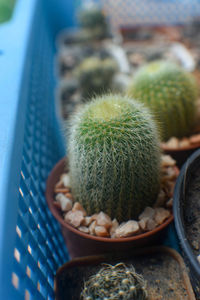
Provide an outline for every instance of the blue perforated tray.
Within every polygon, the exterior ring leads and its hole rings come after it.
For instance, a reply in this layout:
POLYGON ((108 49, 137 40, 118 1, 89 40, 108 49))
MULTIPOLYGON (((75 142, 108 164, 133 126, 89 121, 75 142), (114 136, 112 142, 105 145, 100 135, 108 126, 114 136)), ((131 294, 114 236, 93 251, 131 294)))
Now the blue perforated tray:
MULTIPOLYGON (((55 84, 53 63, 55 50, 54 46, 55 36, 59 30, 65 27, 74 25, 74 0, 18 0, 11 21, 0 26, 0 159, 0 299, 5 300, 30 299, 37 300, 54 298, 53 287, 53 281, 55 270, 69 258, 58 224, 52 216, 46 205, 44 195, 46 178, 53 166, 64 154, 64 143, 59 124, 55 114, 54 89, 55 84)), ((178 246, 173 226, 171 226, 165 243, 174 247, 178 246)))

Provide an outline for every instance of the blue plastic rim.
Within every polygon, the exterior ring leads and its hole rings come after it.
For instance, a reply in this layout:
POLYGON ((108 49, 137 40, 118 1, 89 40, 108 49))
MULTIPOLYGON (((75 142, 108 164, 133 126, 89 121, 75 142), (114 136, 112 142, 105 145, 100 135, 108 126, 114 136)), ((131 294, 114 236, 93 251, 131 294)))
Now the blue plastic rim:
MULTIPOLYGON (((68 260, 68 254, 59 226, 47 208, 44 196, 46 179, 53 166, 65 153, 65 146, 59 123, 56 117, 54 97, 55 83, 54 73, 55 37, 60 30, 75 24, 75 3, 82 1, 66 0, 17 0, 12 18, 9 22, 0 25, 0 129, 0 262, 0 299, 11 300, 27 300, 54 299, 53 285, 54 275, 58 267, 68 260)), ((167 241, 167 245, 175 245, 176 237, 172 226, 167 241)))

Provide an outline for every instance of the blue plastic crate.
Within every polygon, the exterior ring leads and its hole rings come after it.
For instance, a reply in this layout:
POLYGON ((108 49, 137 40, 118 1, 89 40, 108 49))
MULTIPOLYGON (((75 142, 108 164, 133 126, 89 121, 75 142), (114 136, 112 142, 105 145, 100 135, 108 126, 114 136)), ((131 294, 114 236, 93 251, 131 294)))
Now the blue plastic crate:
POLYGON ((64 155, 64 143, 55 114, 54 91, 55 83, 53 65, 55 49, 54 45, 55 35, 61 28, 73 25, 73 1, 59 1, 59 6, 56 0, 17 0, 15 10, 11 21, 0 26, 0 92, 1 96, 0 121, 1 130, 0 137, 0 278, 0 299, 10 300, 25 299, 53 299, 53 280, 56 269, 69 258, 67 253, 58 223, 54 219, 47 207, 44 196, 45 182, 49 172, 56 161, 64 155))
MULTIPOLYGON (((37 300, 54 298, 53 287, 54 274, 58 267, 68 259, 68 254, 61 233, 60 228, 47 207, 44 196, 46 180, 49 172, 53 166, 64 154, 65 147, 58 119, 56 118, 54 97, 55 87, 54 67, 55 43, 56 34, 62 29, 75 24, 75 13, 74 0, 17 0, 12 20, 0 26, 0 144, 0 299, 5 300, 32 299, 37 300)), ((169 232, 167 243, 177 247, 176 238, 172 225, 169 232)))

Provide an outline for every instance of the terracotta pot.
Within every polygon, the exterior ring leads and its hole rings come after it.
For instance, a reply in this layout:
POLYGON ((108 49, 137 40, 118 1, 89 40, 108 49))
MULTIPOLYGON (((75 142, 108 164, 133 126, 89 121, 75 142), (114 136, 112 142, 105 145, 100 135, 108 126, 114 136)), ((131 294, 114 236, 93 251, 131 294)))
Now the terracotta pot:
POLYGON ((195 300, 195 298, 187 272, 183 260, 179 254, 174 250, 166 247, 161 246, 159 247, 155 247, 139 249, 135 249, 134 251, 126 253, 114 255, 114 254, 95 256, 90 256, 83 258, 77 258, 68 262, 58 269, 55 280, 55 288, 56 300, 74 300, 79 299, 80 294, 83 287, 83 283, 92 275, 96 273, 100 268, 102 263, 115 264, 122 262, 126 264, 132 264, 136 270, 137 273, 142 274, 147 283, 147 287, 150 299, 167 299, 195 300))
POLYGON ((58 162, 53 169, 48 178, 46 188, 46 199, 49 207, 52 213, 61 225, 62 233, 64 237, 69 253, 71 257, 83 256, 95 254, 99 254, 109 252, 122 251, 126 251, 131 248, 137 247, 141 247, 145 245, 155 243, 158 239, 163 231, 173 220, 173 216, 169 217, 164 223, 154 229, 154 230, 131 237, 123 238, 106 238, 89 235, 82 232, 78 230, 64 221, 61 212, 59 208, 54 205, 54 188, 60 177, 63 172, 66 171, 65 158, 64 158, 58 162))
POLYGON ((177 165, 180 169, 182 166, 193 152, 195 152, 199 147, 200 149, 200 143, 198 144, 191 145, 187 147, 178 148, 176 149, 168 147, 164 145, 161 146, 161 147, 164 152, 164 153, 169 155, 174 159, 176 160, 177 164, 177 165))

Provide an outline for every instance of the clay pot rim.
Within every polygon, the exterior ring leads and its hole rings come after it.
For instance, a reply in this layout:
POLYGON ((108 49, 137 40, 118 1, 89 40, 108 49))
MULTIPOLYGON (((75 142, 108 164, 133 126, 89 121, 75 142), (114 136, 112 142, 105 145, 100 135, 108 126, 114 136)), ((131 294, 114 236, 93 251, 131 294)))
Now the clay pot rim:
POLYGON ((130 258, 131 260, 131 256, 137 255, 141 256, 147 254, 157 253, 162 253, 170 255, 172 258, 176 260, 181 267, 181 270, 180 270, 183 281, 183 282, 188 293, 189 299, 190 300, 194 300, 196 299, 193 291, 189 277, 187 271, 184 261, 180 254, 174 249, 164 246, 151 246, 153 247, 138 248, 134 249, 134 251, 128 253, 128 256, 121 253, 112 255, 112 253, 107 254, 93 255, 81 257, 77 257, 65 263, 56 271, 56 275, 55 279, 57 282, 57 277, 64 272, 66 268, 69 269, 74 267, 75 266, 86 266, 101 263, 105 261, 109 263, 109 259, 117 260, 118 259, 122 260, 125 258, 130 258))
POLYGON ((183 188, 182 186, 183 182, 185 182, 187 174, 188 168, 192 164, 200 157, 200 149, 196 151, 190 156, 181 169, 178 180, 177 180, 174 191, 174 199, 173 212, 174 216, 175 226, 179 240, 181 244, 181 246, 186 255, 189 260, 189 262, 197 274, 200 276, 200 264, 199 264, 195 255, 190 245, 186 236, 183 219, 183 207, 181 204, 181 193, 183 192, 183 188))
POLYGON ((164 143, 161 143, 161 148, 163 151, 178 152, 187 151, 192 150, 196 148, 198 149, 200 146, 200 141, 199 143, 193 144, 186 147, 176 148, 169 147, 165 145, 162 144, 164 143))
POLYGON ((46 190, 45 195, 48 206, 50 210, 53 215, 62 226, 67 229, 84 238, 91 239, 89 240, 101 241, 107 243, 117 243, 134 241, 153 236, 153 235, 162 230, 166 227, 174 220, 174 216, 172 215, 164 222, 163 223, 152 230, 144 233, 129 237, 119 238, 113 238, 99 237, 95 236, 82 232, 69 224, 66 222, 64 220, 60 214, 58 207, 57 209, 53 203, 54 201, 54 186, 52 186, 52 182, 54 177, 55 172, 64 165, 66 158, 67 157, 63 157, 62 159, 58 161, 51 171, 47 179, 46 186, 46 190))

